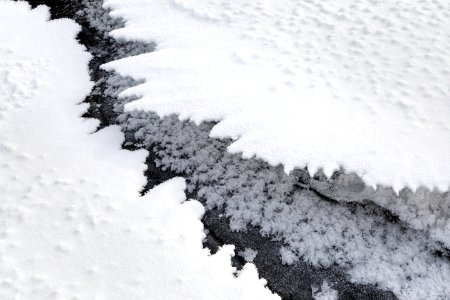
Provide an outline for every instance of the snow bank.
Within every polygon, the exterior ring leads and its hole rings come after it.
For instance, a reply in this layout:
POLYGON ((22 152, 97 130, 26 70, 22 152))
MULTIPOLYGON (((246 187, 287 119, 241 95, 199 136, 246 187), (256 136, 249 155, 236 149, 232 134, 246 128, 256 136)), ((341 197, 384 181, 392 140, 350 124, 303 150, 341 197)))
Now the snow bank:
POLYGON ((397 191, 407 186, 414 190, 420 186, 444 191, 449 189, 450 171, 446 164, 450 159, 450 89, 450 60, 446 52, 450 45, 450 7, 448 1, 418 1, 413 5, 405 0, 395 2, 363 1, 263 1, 248 0, 239 2, 182 0, 106 0, 105 5, 112 9, 112 15, 125 18, 126 27, 112 32, 114 37, 135 40, 156 41, 159 51, 111 63, 106 67, 137 79, 145 79, 146 83, 125 91, 122 96, 135 95, 143 98, 126 106, 128 110, 141 109, 154 111, 163 117, 175 112, 182 119, 190 119, 198 123, 205 120, 221 121, 210 132, 213 137, 231 137, 236 141, 229 146, 229 151, 248 157, 255 155, 274 165, 283 164, 288 172, 295 167, 307 167, 311 175, 321 168, 327 176, 340 169, 360 175, 368 185, 391 186, 397 191))
POLYGON ((74 39, 80 27, 68 20, 48 21, 49 15, 48 9, 40 7, 32 11, 26 3, 18 2, 0 1, 0 88, 0 195, 0 299, 9 299, 266 299, 279 298, 264 287, 265 281, 258 278, 255 267, 248 263, 236 278, 230 262, 233 246, 225 246, 214 256, 202 248, 203 228, 200 219, 204 208, 196 201, 185 202, 184 179, 176 178, 157 187, 141 199, 138 192, 144 183, 145 151, 128 152, 120 149, 123 136, 118 127, 110 127, 90 135, 98 123, 92 120, 81 121, 79 117, 86 109, 85 105, 77 105, 88 93, 91 87, 87 66, 90 57, 74 39))

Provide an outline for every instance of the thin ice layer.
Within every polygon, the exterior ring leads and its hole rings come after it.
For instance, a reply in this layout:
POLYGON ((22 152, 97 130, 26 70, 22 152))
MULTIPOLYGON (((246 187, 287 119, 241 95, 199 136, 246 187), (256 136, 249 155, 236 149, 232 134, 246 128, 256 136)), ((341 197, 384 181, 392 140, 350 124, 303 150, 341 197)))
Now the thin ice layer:
POLYGON ((447 0, 414 2, 404 0, 393 3, 382 1, 273 1, 222 1, 170 0, 106 0, 105 4, 113 10, 112 14, 126 19, 126 27, 112 32, 115 37, 157 42, 159 51, 111 63, 106 67, 147 82, 129 90, 122 95, 137 95, 143 98, 128 105, 127 110, 140 109, 156 111, 161 116, 175 113, 198 122, 205 120, 221 120, 211 133, 217 137, 231 137, 236 140, 228 149, 232 152, 242 152, 245 158, 256 155, 272 164, 283 164, 288 171, 294 167, 306 167, 312 174, 321 167, 328 176, 339 167, 362 176, 367 184, 391 186, 398 190, 406 186, 414 189, 422 185, 432 189, 448 190, 450 171, 446 162, 450 161, 450 88, 450 60, 446 52, 450 47, 450 4, 447 0))
POLYGON ((85 105, 76 105, 89 93, 91 86, 87 67, 90 56, 74 39, 80 27, 70 20, 49 21, 48 8, 40 7, 32 11, 25 2, 0 1, 0 230, 0 299, 280 299, 264 287, 265 281, 258 278, 255 266, 248 264, 235 278, 230 261, 233 246, 225 246, 214 256, 202 248, 203 228, 200 219, 204 208, 196 201, 185 201, 184 180, 177 178, 158 186, 142 199, 138 192, 144 183, 145 151, 130 152, 121 150, 123 136, 118 127, 110 127, 89 136, 96 128, 97 122, 78 118, 86 109, 85 105))

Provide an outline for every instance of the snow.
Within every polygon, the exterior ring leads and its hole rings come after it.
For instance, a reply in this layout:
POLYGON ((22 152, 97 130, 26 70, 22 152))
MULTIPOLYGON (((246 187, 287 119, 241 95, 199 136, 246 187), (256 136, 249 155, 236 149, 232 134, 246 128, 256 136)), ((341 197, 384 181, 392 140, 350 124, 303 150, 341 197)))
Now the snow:
POLYGON ((311 175, 321 168, 328 177, 339 168, 359 174, 369 186, 392 186, 397 192, 406 186, 414 190, 420 186, 447 191, 450 183, 450 170, 445 162, 450 161, 450 107, 449 100, 450 60, 446 52, 450 45, 450 8, 448 0, 416 1, 412 6, 410 1, 339 1, 285 1, 249 0, 234 2, 215 0, 206 2, 193 0, 105 0, 105 6, 112 9, 111 15, 124 18, 126 26, 112 32, 113 37, 133 40, 156 41, 159 51, 110 63, 106 68, 137 79, 145 79, 145 83, 124 92, 123 96, 138 95, 141 99, 127 105, 128 110, 141 109, 155 111, 162 117, 175 113, 182 119, 190 119, 198 123, 207 120, 221 121, 212 129, 211 135, 220 138, 231 137, 236 141, 229 146, 229 151, 248 157, 255 155, 274 165, 283 164, 287 173, 295 167, 307 167, 311 175))
POLYGON ((80 27, 68 20, 48 21, 49 11, 43 5, 32 11, 24 2, 0 1, 0 195, 0 299, 280 299, 264 287, 265 280, 259 279, 254 265, 246 264, 236 277, 229 258, 233 255, 233 246, 225 246, 214 256, 202 247, 203 227, 200 221, 203 211, 201 204, 194 200, 187 201, 184 193, 185 183, 182 178, 175 178, 156 187, 143 197, 138 194, 144 183, 145 151, 128 152, 120 149, 124 138, 117 125, 94 133, 98 122, 79 118, 86 110, 86 105, 78 105, 91 89, 87 65, 91 56, 74 39, 80 27))

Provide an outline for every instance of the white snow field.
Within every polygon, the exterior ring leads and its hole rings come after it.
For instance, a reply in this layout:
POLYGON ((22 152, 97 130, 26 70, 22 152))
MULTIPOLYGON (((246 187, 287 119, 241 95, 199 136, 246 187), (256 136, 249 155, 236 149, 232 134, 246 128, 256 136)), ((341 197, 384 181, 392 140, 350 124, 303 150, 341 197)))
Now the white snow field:
POLYGON ((74 38, 80 29, 74 22, 67 20, 48 21, 50 12, 43 5, 32 11, 26 3, 0 0, 0 279, 0 299, 280 299, 264 287, 265 281, 258 278, 254 265, 248 263, 236 278, 230 261, 233 251, 233 246, 225 246, 214 256, 202 248, 203 228, 200 218, 203 212, 201 204, 194 200, 186 201, 184 192, 185 184, 183 178, 175 178, 153 189, 144 197, 139 197, 139 191, 144 183, 145 151, 130 152, 121 150, 123 136, 118 127, 110 127, 92 134, 98 123, 93 120, 82 120, 80 116, 88 105, 78 105, 90 91, 91 87, 87 66, 90 56, 74 38))
POLYGON ((232 137, 235 141, 228 149, 234 153, 242 152, 244 157, 257 156, 274 165, 283 164, 287 172, 296 167, 307 167, 311 175, 321 168, 328 177, 339 168, 359 174, 367 185, 393 187, 397 192, 406 186, 414 190, 421 186, 446 192, 450 184, 450 87, 450 58, 447 52, 450 46, 450 2, 446 0, 425 1, 337 1, 309 0, 287 1, 252 0, 235 1, 161 0, 104 0, 105 7, 112 9, 111 15, 124 18, 126 27, 112 32, 113 37, 133 40, 156 41, 158 48, 155 52, 110 63, 106 68, 139 79, 145 79, 146 83, 123 92, 122 96, 136 95, 142 98, 126 106, 128 110, 141 109, 155 111, 162 117, 174 113, 182 119, 219 121, 210 134, 215 137, 232 137))

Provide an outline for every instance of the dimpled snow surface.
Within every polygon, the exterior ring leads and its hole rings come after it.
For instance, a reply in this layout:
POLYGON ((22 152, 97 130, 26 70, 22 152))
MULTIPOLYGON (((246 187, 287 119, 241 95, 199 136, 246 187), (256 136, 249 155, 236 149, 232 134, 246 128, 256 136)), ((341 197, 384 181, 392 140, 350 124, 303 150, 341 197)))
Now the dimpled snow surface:
POLYGON ((287 1, 252 0, 235 1, 163 0, 105 0, 105 7, 112 9, 112 15, 124 18, 126 26, 113 32, 114 37, 134 40, 155 41, 158 51, 110 63, 105 67, 139 79, 145 79, 145 83, 123 92, 122 96, 136 95, 142 98, 127 105, 128 110, 140 109, 154 111, 163 116, 175 113, 182 119, 219 121, 210 134, 215 137, 232 137, 235 141, 228 149, 235 153, 242 152, 244 157, 257 156, 274 165, 283 164, 287 172, 296 167, 307 167, 311 175, 321 168, 328 177, 339 168, 359 174, 368 186, 383 185, 399 190, 407 186, 414 190, 421 186, 446 192, 450 183, 450 85, 450 29, 450 2, 445 0, 427 1, 325 1, 321 0, 287 1))

